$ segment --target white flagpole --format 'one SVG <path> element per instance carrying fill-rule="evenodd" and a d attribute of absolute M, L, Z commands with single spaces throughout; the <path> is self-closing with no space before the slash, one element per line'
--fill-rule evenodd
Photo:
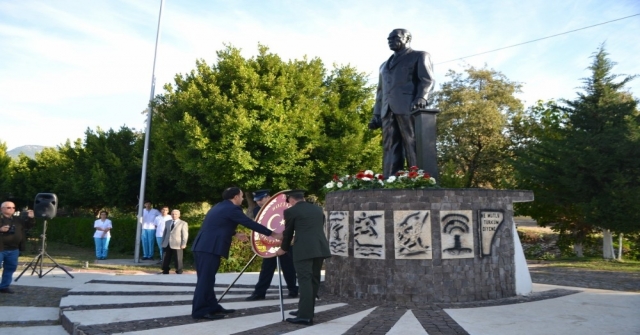
<path fill-rule="evenodd" d="M 139 263 L 140 242 L 143 219 L 143 207 L 145 199 L 146 174 L 148 155 L 149 139 L 151 128 L 151 122 L 153 111 L 151 104 L 154 98 L 155 92 L 155 70 L 158 46 L 160 35 L 160 31 L 163 5 L 165 0 L 161 0 L 158 23 L 154 54 L 154 58 L 152 72 L 151 91 L 150 95 L 148 113 L 146 125 L 144 148 L 143 155 L 141 179 L 138 206 L 138 222 L 136 230 L 136 234 L 134 258 L 134 263 Z"/>

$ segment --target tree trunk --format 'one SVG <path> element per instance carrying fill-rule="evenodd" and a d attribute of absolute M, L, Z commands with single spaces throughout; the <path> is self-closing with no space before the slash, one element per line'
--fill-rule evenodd
<path fill-rule="evenodd" d="M 603 242 L 602 246 L 603 254 L 603 258 L 606 259 L 611 260 L 615 258 L 615 257 L 612 240 L 612 235 L 610 230 L 608 229 L 603 229 Z"/>
<path fill-rule="evenodd" d="M 582 242 L 575 242 L 573 246 L 574 252 L 576 255 L 576 257 L 581 258 L 583 257 L 583 246 Z"/>
<path fill-rule="evenodd" d="M 622 260 L 622 253 L 623 237 L 623 233 L 620 233 L 619 236 L 618 257 L 617 260 Z"/>

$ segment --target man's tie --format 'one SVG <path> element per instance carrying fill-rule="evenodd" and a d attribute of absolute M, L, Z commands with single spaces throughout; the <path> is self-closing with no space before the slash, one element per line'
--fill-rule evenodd
<path fill-rule="evenodd" d="M 172 220 L 171 231 L 174 229 L 175 225 L 175 220 Z"/>

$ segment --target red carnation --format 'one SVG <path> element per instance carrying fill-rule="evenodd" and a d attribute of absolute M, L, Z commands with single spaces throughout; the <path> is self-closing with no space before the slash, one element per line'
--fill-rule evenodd
<path fill-rule="evenodd" d="M 361 179 L 365 177 L 365 175 L 363 171 L 361 171 L 357 173 L 355 177 L 358 179 Z"/>
<path fill-rule="evenodd" d="M 428 175 L 430 174 L 425 172 L 423 176 L 424 176 L 425 179 L 428 179 L 432 176 Z"/>
<path fill-rule="evenodd" d="M 416 166 L 411 166 L 409 170 L 412 171 L 416 171 L 420 169 Z"/>
<path fill-rule="evenodd" d="M 384 176 L 381 174 L 379 174 L 378 177 L 379 180 L 384 180 Z"/>
<path fill-rule="evenodd" d="M 409 178 L 414 178 L 418 176 L 418 173 L 415 171 L 411 171 L 408 175 Z"/>

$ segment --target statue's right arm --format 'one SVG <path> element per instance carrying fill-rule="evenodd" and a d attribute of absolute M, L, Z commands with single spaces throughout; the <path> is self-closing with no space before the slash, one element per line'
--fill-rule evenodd
<path fill-rule="evenodd" d="M 371 130 L 383 127 L 382 126 L 381 116 L 382 102 L 382 76 L 380 73 L 379 77 L 379 81 L 376 92 L 376 99 L 373 110 L 373 115 L 371 120 L 368 126 Z"/>

